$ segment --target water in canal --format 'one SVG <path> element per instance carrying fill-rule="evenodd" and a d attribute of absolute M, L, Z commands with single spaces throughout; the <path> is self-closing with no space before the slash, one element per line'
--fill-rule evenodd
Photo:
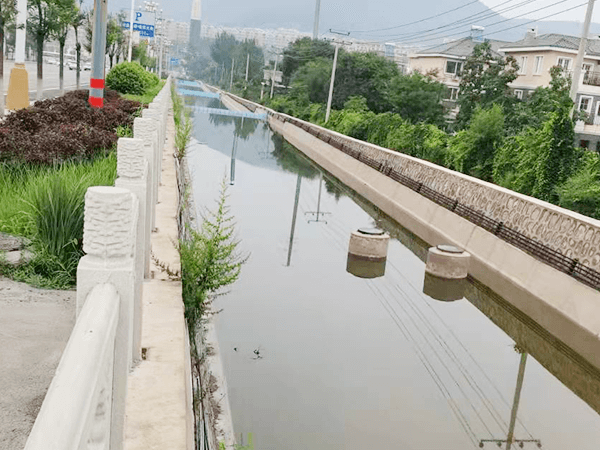
<path fill-rule="evenodd" d="M 243 253 L 251 255 L 232 291 L 217 300 L 217 330 L 229 391 L 234 428 L 240 444 L 252 433 L 256 450 L 329 450 L 344 449 L 463 450 L 471 448 L 505 448 L 519 371 L 524 369 L 512 448 L 560 450 L 598 450 L 600 442 L 600 376 L 587 363 L 492 292 L 474 281 L 468 284 L 463 300 L 439 301 L 423 293 L 426 245 L 308 160 L 259 121 L 204 114 L 193 117 L 196 143 L 189 152 L 195 202 L 203 207 L 213 207 L 222 178 L 235 179 L 227 191 Z M 362 226 L 377 225 L 392 234 L 384 277 L 372 279 L 358 278 L 347 271 L 347 251 L 350 232 Z M 216 106 L 215 101 L 197 100 L 197 104 Z"/>

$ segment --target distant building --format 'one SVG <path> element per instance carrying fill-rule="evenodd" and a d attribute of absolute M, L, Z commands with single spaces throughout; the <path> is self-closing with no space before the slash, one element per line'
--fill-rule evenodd
<path fill-rule="evenodd" d="M 459 87 L 463 65 L 467 57 L 471 55 L 475 46 L 484 41 L 482 37 L 483 27 L 473 27 L 471 36 L 437 45 L 417 52 L 409 56 L 410 71 L 418 71 L 424 74 L 428 73 L 434 75 L 437 80 L 447 86 L 446 99 L 445 105 L 450 109 L 454 109 L 455 104 L 459 94 Z M 494 40 L 485 40 L 491 44 L 492 53 L 498 57 L 503 57 L 500 47 L 508 44 L 507 42 Z"/>
<path fill-rule="evenodd" d="M 511 85 L 516 96 L 522 100 L 538 87 L 548 87 L 551 79 L 550 68 L 554 66 L 559 66 L 571 76 L 574 63 L 577 54 L 581 38 L 556 33 L 538 35 L 536 28 L 528 30 L 523 40 L 505 44 L 500 50 L 506 54 L 515 57 L 520 67 L 518 78 Z M 588 39 L 582 67 L 582 71 L 575 103 L 577 109 L 586 113 L 588 118 L 584 123 L 579 123 L 576 129 L 578 140 L 580 145 L 600 151 L 600 37 L 594 36 Z"/>
<path fill-rule="evenodd" d="M 188 39 L 185 40 L 189 43 L 190 48 L 193 48 L 198 45 L 201 39 L 202 35 L 201 7 L 201 0 L 193 0 L 190 23 L 188 30 Z"/>

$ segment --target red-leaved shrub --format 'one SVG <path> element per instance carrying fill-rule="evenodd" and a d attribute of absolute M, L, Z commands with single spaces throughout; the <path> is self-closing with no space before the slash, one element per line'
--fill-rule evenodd
<path fill-rule="evenodd" d="M 139 102 L 124 99 L 115 91 L 107 89 L 103 108 L 91 108 L 88 102 L 89 91 L 85 90 L 71 91 L 60 97 L 35 102 L 31 107 L 13 112 L 0 122 L 0 161 L 10 160 L 28 162 L 36 164 L 45 164 L 72 159 L 90 158 L 100 151 L 114 145 L 117 141 L 116 128 L 120 126 L 132 126 L 134 114 L 141 106 Z"/>

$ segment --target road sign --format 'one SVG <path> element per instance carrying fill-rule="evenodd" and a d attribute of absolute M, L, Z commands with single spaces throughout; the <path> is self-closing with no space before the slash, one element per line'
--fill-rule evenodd
<path fill-rule="evenodd" d="M 133 28 L 134 31 L 139 31 L 141 37 L 146 37 L 153 38 L 155 29 L 155 13 L 146 11 L 134 11 L 134 15 Z M 122 28 L 129 30 L 130 26 L 130 21 L 122 21 Z"/>
<path fill-rule="evenodd" d="M 173 56 L 170 61 L 171 65 L 179 65 L 180 61 L 178 58 L 174 58 Z"/>

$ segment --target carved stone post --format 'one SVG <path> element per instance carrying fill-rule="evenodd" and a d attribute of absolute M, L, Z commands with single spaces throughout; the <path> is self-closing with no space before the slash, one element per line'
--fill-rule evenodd
<path fill-rule="evenodd" d="M 150 197 L 150 222 L 151 230 L 155 229 L 155 208 L 158 198 L 158 168 L 157 163 L 158 143 L 158 134 L 155 121 L 148 118 L 136 118 L 134 121 L 134 138 L 141 139 L 144 143 L 144 152 L 148 166 L 148 177 Z"/>
<path fill-rule="evenodd" d="M 160 184 L 161 176 L 162 155 L 164 147 L 164 136 L 162 133 L 162 116 L 159 110 L 155 108 L 147 108 L 142 113 L 142 118 L 147 119 L 153 120 L 155 122 L 154 126 L 156 131 L 158 135 L 156 151 L 155 156 L 155 163 L 157 178 L 156 190 L 158 190 L 158 185 Z"/>
<path fill-rule="evenodd" d="M 135 238 L 137 200 L 131 192 L 122 188 L 102 186 L 89 187 L 85 197 L 85 211 L 83 249 L 86 255 L 81 258 L 77 271 L 77 314 L 81 311 L 89 293 L 97 284 L 110 284 L 115 287 L 120 297 L 119 315 L 114 350 L 113 385 L 110 450 L 119 450 L 123 448 L 124 432 L 125 406 L 127 395 L 127 376 L 132 363 L 133 304 L 135 293 L 135 272 L 133 255 Z"/>
<path fill-rule="evenodd" d="M 147 163 L 144 153 L 144 143 L 141 139 L 119 138 L 117 146 L 117 173 L 118 177 L 115 183 L 116 187 L 124 188 L 130 190 L 137 198 L 139 207 L 137 223 L 134 257 L 136 276 L 136 289 L 134 301 L 133 330 L 132 354 L 134 363 L 141 361 L 141 326 L 142 304 L 142 286 L 145 275 L 149 277 L 150 241 L 150 216 L 147 210 L 149 206 L 147 178 Z"/>

